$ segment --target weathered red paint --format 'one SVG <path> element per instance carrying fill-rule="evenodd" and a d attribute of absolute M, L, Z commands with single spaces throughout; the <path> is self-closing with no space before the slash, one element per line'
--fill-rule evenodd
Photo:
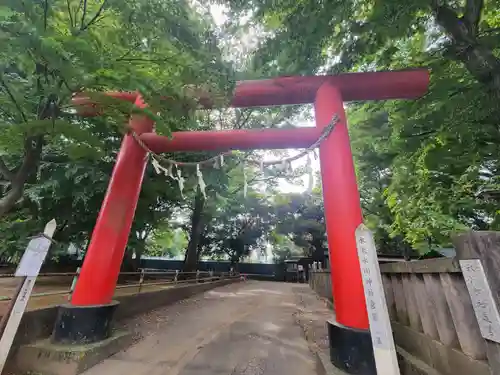
<path fill-rule="evenodd" d="M 130 135 L 125 136 L 112 173 L 107 192 L 102 205 L 82 267 L 71 301 L 72 305 L 96 305 L 109 303 L 113 297 L 123 257 L 135 211 L 139 195 L 146 163 L 146 153 Z M 153 131 L 153 122 L 149 119 L 142 116 L 133 115 L 129 123 L 131 128 L 139 134 Z M 141 98 L 136 94 L 135 105 L 140 108 L 146 107 Z"/>
<path fill-rule="evenodd" d="M 407 99 L 419 97 L 426 92 L 429 81 L 428 70 L 417 69 L 404 71 L 345 74 L 336 76 L 282 77 L 265 80 L 238 82 L 230 106 L 237 107 L 250 107 L 315 103 L 317 128 L 250 130 L 211 132 L 176 132 L 171 140 L 152 133 L 153 126 L 152 121 L 140 116 L 132 116 L 130 126 L 153 151 L 191 151 L 200 150 L 223 151 L 231 149 L 278 148 L 307 147 L 315 141 L 334 113 L 340 114 L 342 121 L 320 148 L 322 175 L 333 286 L 338 322 L 349 327 L 367 329 L 368 323 L 354 236 L 354 230 L 362 220 L 357 187 L 342 101 L 363 100 Z M 125 136 L 111 179 L 72 300 L 74 305 L 92 305 L 108 303 L 112 298 L 133 218 L 146 163 L 144 150 L 140 148 L 133 138 Z M 74 96 L 73 101 L 80 114 L 91 116 L 98 114 L 100 108 L 83 94 Z M 134 103 L 140 107 L 145 106 L 137 93 L 115 92 L 107 94 L 120 99 Z M 200 99 L 201 103 L 208 107 L 212 104 L 205 99 Z"/>
<path fill-rule="evenodd" d="M 336 87 L 342 95 L 344 101 L 369 100 L 404 99 L 417 98 L 426 92 L 429 80 L 428 71 L 423 69 L 380 72 L 350 73 L 337 75 L 278 77 L 273 79 L 238 82 L 231 105 L 235 107 L 251 107 L 298 104 L 305 104 L 314 102 L 317 90 L 326 83 Z"/>
<path fill-rule="evenodd" d="M 318 128 L 323 129 L 331 120 L 333 115 L 338 115 L 340 120 L 331 135 L 323 141 L 319 148 L 320 154 L 322 185 L 332 284 L 335 303 L 336 321 L 348 327 L 362 329 L 368 329 L 368 320 L 355 237 L 355 230 L 362 221 L 360 202 L 345 115 L 342 98 L 339 90 L 328 82 L 321 86 L 316 95 L 315 108 L 316 123 Z"/>
<path fill-rule="evenodd" d="M 297 128 L 295 129 L 279 129 L 245 130 L 206 131 L 174 132 L 171 139 L 152 133 L 145 133 L 140 136 L 141 140 L 153 151 L 158 153 L 163 152 L 186 151 L 225 151 L 233 149 L 243 150 L 262 149 L 306 148 L 313 144 L 321 135 L 321 131 L 316 128 Z"/>
<path fill-rule="evenodd" d="M 336 75 L 279 77 L 270 79 L 239 81 L 236 85 L 230 106 L 240 108 L 314 103 L 316 93 L 320 86 L 327 82 L 339 89 L 344 101 L 367 100 L 410 99 L 419 97 L 426 92 L 429 82 L 429 72 L 424 69 L 415 69 L 398 71 L 351 73 Z M 92 116 L 96 114 L 96 104 L 91 104 L 83 92 L 75 96 L 73 101 L 82 115 Z M 133 103 L 136 94 L 124 92 L 112 92 L 107 94 Z M 209 100 L 203 98 L 202 103 L 207 107 L 211 107 Z M 167 106 L 169 98 L 164 98 Z"/>

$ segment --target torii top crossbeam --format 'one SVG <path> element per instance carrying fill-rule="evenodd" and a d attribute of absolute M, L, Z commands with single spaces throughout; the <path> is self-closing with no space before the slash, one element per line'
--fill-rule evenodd
<path fill-rule="evenodd" d="M 330 76 L 284 77 L 264 80 L 242 81 L 237 83 L 233 98 L 230 103 L 233 107 L 241 108 L 314 103 L 318 89 L 324 84 L 328 83 L 338 88 L 344 101 L 400 99 L 411 99 L 423 95 L 427 89 L 429 76 L 427 70 L 419 69 L 395 72 L 355 73 Z M 245 150 L 256 149 L 303 148 L 310 146 L 320 135 L 322 129 L 314 128 L 300 128 L 296 129 L 234 130 L 211 132 L 198 132 L 194 131 L 174 133 L 171 139 L 151 133 L 141 135 L 141 139 L 155 152 L 192 151 L 200 150 L 209 151 L 233 149 Z"/>
<path fill-rule="evenodd" d="M 392 99 L 411 99 L 421 96 L 426 92 L 429 80 L 428 70 L 422 69 L 414 69 L 399 71 L 356 73 L 336 75 L 312 76 L 294 76 L 260 80 L 241 81 L 237 82 L 230 106 L 238 108 L 260 107 L 282 105 L 307 104 L 314 102 L 318 89 L 325 83 L 332 85 L 340 91 L 343 101 L 383 100 Z M 310 146 L 320 135 L 322 129 L 314 128 L 303 128 L 299 129 L 276 129 L 209 131 L 174 132 L 172 139 L 152 133 L 137 131 L 142 139 L 153 152 L 196 151 L 221 151 L 231 149 L 238 149 L 242 150 L 253 149 L 302 148 Z M 137 93 L 117 92 L 108 95 L 134 103 L 137 98 Z M 79 104 L 88 104 L 88 99 L 84 98 L 74 100 Z M 86 107 L 86 115 L 92 114 Z M 205 103 L 208 108 L 211 103 Z"/>
<path fill-rule="evenodd" d="M 274 79 L 241 81 L 237 83 L 231 106 L 240 108 L 249 107 L 258 107 L 280 105 L 307 104 L 315 101 L 317 91 L 323 84 L 328 83 L 336 87 L 340 92 L 344 101 L 382 100 L 393 99 L 411 99 L 423 95 L 427 89 L 429 78 L 428 70 L 422 69 L 415 69 L 413 70 L 378 72 L 352 73 L 336 75 L 279 77 Z"/>

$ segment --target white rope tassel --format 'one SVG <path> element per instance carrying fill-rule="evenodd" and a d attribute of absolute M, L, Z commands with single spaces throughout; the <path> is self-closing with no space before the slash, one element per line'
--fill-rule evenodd
<path fill-rule="evenodd" d="M 263 173 L 264 173 L 264 161 L 262 160 L 260 160 L 260 172 Z"/>
<path fill-rule="evenodd" d="M 173 175 L 173 174 L 172 170 L 173 166 L 174 165 L 170 164 L 169 165 L 165 173 L 166 176 L 172 178 L 174 180 L 178 179 Z"/>
<path fill-rule="evenodd" d="M 198 185 L 203 195 L 205 200 L 207 199 L 206 192 L 205 193 L 206 186 L 205 181 L 204 183 L 202 172 L 201 172 L 199 164 L 196 167 L 196 173 L 198 180 Z"/>
<path fill-rule="evenodd" d="M 176 165 L 177 177 L 178 184 L 182 199 L 183 197 L 184 199 L 183 189 L 184 191 L 184 180 L 186 180 L 182 177 L 180 168 Z"/>
<path fill-rule="evenodd" d="M 140 136 L 133 131 L 128 131 L 137 143 L 146 153 L 152 157 L 152 163 L 156 173 L 159 174 L 163 172 L 166 176 L 178 181 L 178 185 L 182 196 L 184 198 L 183 192 L 186 179 L 182 177 L 179 165 L 186 167 L 198 167 L 206 165 L 213 165 L 220 168 L 224 167 L 224 154 L 233 157 L 238 156 L 241 154 L 226 151 L 226 152 L 201 161 L 193 162 L 179 162 L 175 160 L 166 158 L 160 155 L 156 154 L 141 140 Z M 286 172 L 293 167 L 291 163 L 312 152 L 316 161 L 318 158 L 316 148 L 320 146 L 323 141 L 335 130 L 335 127 L 340 121 L 339 115 L 334 114 L 329 124 L 323 130 L 319 138 L 312 144 L 301 152 L 294 156 L 279 160 L 265 162 L 261 160 L 260 161 L 246 160 L 253 165 L 260 164 L 261 171 L 263 172 L 264 167 L 277 166 L 272 172 Z M 244 170 L 245 183 L 244 192 L 246 197 L 248 187 L 248 183 L 246 179 L 246 171 Z M 199 186 L 207 187 L 201 176 L 199 179 Z M 173 170 L 174 165 L 176 168 L 176 174 Z"/>
<path fill-rule="evenodd" d="M 152 159 L 152 164 L 157 174 L 159 174 L 163 173 L 166 177 L 170 177 L 175 180 L 177 180 L 177 179 L 172 173 L 172 165 L 170 164 L 169 163 L 168 168 L 163 167 L 154 156 Z"/>
<path fill-rule="evenodd" d="M 247 176 L 246 171 L 246 164 L 244 161 L 243 166 L 243 173 L 244 181 L 243 194 L 246 199 L 248 188 Z"/>
<path fill-rule="evenodd" d="M 306 170 L 308 174 L 308 185 L 307 190 L 310 194 L 312 192 L 314 180 L 312 165 L 312 161 L 310 155 L 311 154 L 307 154 L 306 169 Z"/>
<path fill-rule="evenodd" d="M 282 160 L 284 161 L 280 164 L 280 166 L 279 170 L 283 172 L 287 172 L 288 166 L 288 164 L 286 160 Z"/>
<path fill-rule="evenodd" d="M 163 169 L 163 168 L 156 159 L 156 158 L 153 157 L 152 160 L 152 164 L 157 174 L 161 174 Z"/>

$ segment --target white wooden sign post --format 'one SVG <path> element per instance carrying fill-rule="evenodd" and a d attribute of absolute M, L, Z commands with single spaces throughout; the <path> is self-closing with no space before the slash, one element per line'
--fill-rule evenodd
<path fill-rule="evenodd" d="M 51 240 L 56 228 L 56 222 L 54 219 L 46 224 L 43 234 L 35 237 L 31 239 L 23 255 L 20 263 L 16 271 L 15 276 L 21 278 L 22 285 L 18 294 L 14 296 L 15 300 L 3 333 L 0 342 L 0 373 L 2 372 L 15 336 L 25 310 L 39 272 L 47 254 L 51 244 Z"/>
<path fill-rule="evenodd" d="M 370 326 L 370 330 L 372 341 L 377 372 L 380 375 L 400 375 L 396 352 L 389 317 L 375 245 L 372 233 L 364 224 L 360 224 L 356 230 L 355 234 L 365 296 Z"/>
<path fill-rule="evenodd" d="M 482 337 L 495 342 L 500 343 L 500 314 L 498 310 L 490 287 L 480 259 L 471 259 L 469 260 L 459 260 L 459 262 L 466 285 L 472 301 L 473 307 L 479 326 Z"/>

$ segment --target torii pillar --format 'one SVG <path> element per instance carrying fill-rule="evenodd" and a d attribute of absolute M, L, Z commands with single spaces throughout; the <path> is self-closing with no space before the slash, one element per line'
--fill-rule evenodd
<path fill-rule="evenodd" d="M 426 69 L 387 72 L 353 73 L 334 76 L 280 77 L 275 79 L 238 82 L 231 105 L 239 108 L 314 103 L 317 128 L 213 131 L 174 132 L 172 140 L 152 133 L 153 122 L 135 114 L 129 124 L 140 136 L 142 141 L 154 152 L 195 151 L 215 151 L 290 148 L 305 148 L 315 142 L 335 114 L 341 119 L 331 134 L 320 146 L 321 170 L 328 244 L 336 321 L 329 323 L 331 354 L 332 363 L 347 373 L 369 375 L 376 374 L 363 288 L 354 231 L 363 220 L 343 103 L 347 101 L 409 99 L 424 95 L 430 78 Z M 124 139 L 91 240 L 70 305 L 62 306 L 53 336 L 55 342 L 93 342 L 105 339 L 109 334 L 109 325 L 116 304 L 112 299 L 132 222 L 145 168 L 145 153 L 128 134 Z M 129 101 L 140 107 L 145 105 L 138 93 L 108 93 L 113 96 Z M 96 114 L 85 97 L 75 98 L 75 104 L 80 106 L 80 113 L 88 115 Z"/>

